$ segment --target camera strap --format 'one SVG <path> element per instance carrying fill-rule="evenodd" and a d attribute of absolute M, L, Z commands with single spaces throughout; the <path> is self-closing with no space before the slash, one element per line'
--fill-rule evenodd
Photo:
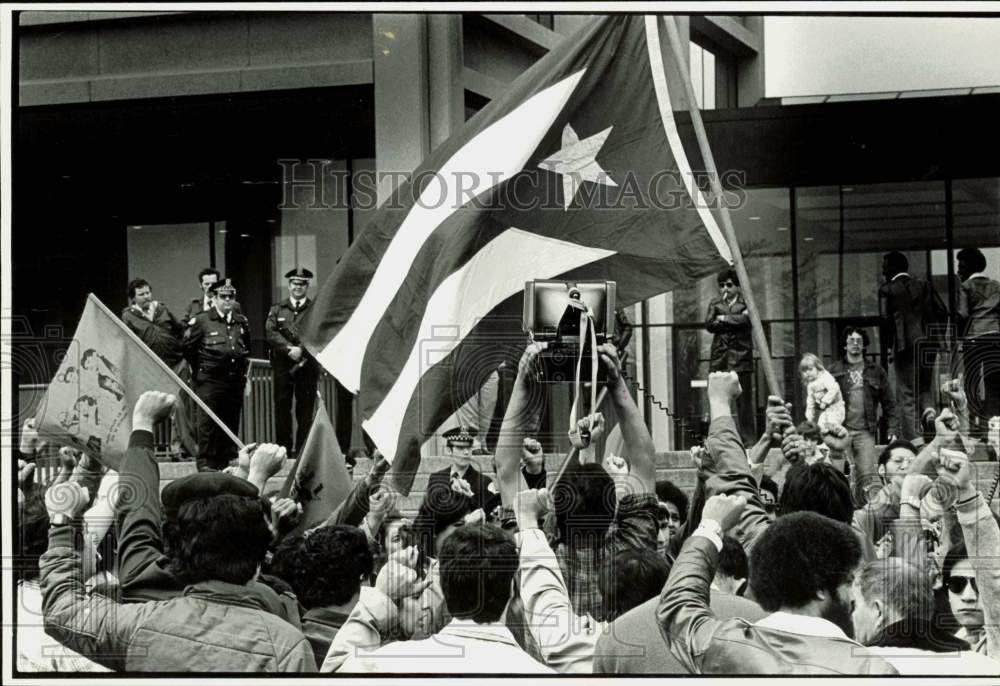
<path fill-rule="evenodd" d="M 588 308 L 580 313 L 579 341 L 579 350 L 576 368 L 572 403 L 569 421 L 569 437 L 572 444 L 579 449 L 583 449 L 589 446 L 589 434 L 585 439 L 580 434 L 578 425 L 580 400 L 582 363 L 588 335 L 591 345 L 591 397 L 589 419 L 589 426 L 594 427 L 597 410 L 597 376 L 599 360 L 597 350 L 596 330 L 591 312 Z"/>

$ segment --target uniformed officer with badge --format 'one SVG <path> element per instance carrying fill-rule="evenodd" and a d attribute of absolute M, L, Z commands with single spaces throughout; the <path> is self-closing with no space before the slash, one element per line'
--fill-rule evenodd
<path fill-rule="evenodd" d="M 189 360 L 194 376 L 196 393 L 234 434 L 238 429 L 249 362 L 251 337 L 247 318 L 235 310 L 236 289 L 228 277 L 223 283 L 215 285 L 211 291 L 214 297 L 211 308 L 195 316 L 184 340 L 185 355 Z M 206 413 L 198 412 L 199 446 L 197 465 L 199 471 L 223 470 L 237 455 L 236 445 Z"/>
<path fill-rule="evenodd" d="M 287 448 L 290 454 L 301 450 L 311 426 L 316 400 L 319 365 L 308 353 L 301 344 L 297 327 L 313 302 L 306 294 L 314 273 L 304 268 L 295 268 L 285 274 L 288 284 L 289 297 L 270 308 L 265 325 L 267 342 L 271 349 L 271 359 L 274 383 L 276 442 Z M 294 450 L 292 444 L 292 404 L 294 396 L 296 431 Z"/>

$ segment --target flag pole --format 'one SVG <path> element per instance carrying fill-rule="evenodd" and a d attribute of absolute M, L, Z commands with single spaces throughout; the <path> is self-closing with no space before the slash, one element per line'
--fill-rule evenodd
<path fill-rule="evenodd" d="M 710 148 L 691 80 L 686 58 L 683 52 L 674 16 L 662 15 L 674 56 L 677 69 L 684 87 L 689 110 L 702 157 L 710 180 L 713 195 L 720 200 L 719 208 L 725 237 L 733 257 L 734 265 L 748 311 L 754 344 L 759 352 L 770 394 L 781 396 L 780 388 L 754 296 L 751 284 L 728 209 L 721 201 L 724 196 L 713 155 Z"/>
<path fill-rule="evenodd" d="M 245 447 L 244 443 L 235 435 L 193 390 L 189 388 L 169 366 L 152 351 L 148 347 L 145 343 L 101 302 L 94 294 L 90 293 L 87 297 L 149 356 L 182 389 L 186 392 L 189 396 L 234 442 L 241 451 Z"/>

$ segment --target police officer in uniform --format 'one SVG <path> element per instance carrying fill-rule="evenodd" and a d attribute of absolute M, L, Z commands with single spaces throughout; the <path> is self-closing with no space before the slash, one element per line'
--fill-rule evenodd
<path fill-rule="evenodd" d="M 265 325 L 267 342 L 271 349 L 271 359 L 274 383 L 276 442 L 285 447 L 292 453 L 292 399 L 295 403 L 296 435 L 294 452 L 301 450 L 311 426 L 316 399 L 319 365 L 306 351 L 301 344 L 298 333 L 298 325 L 314 301 L 305 296 L 314 273 L 304 268 L 297 268 L 287 272 L 289 297 L 270 308 Z"/>
<path fill-rule="evenodd" d="M 234 310 L 236 290 L 229 278 L 212 289 L 214 297 L 211 309 L 196 315 L 185 337 L 184 348 L 194 374 L 196 394 L 235 434 L 238 430 L 250 353 L 250 330 L 247 318 Z M 199 451 L 197 465 L 199 471 L 223 470 L 236 456 L 236 445 L 205 412 L 199 412 Z"/>

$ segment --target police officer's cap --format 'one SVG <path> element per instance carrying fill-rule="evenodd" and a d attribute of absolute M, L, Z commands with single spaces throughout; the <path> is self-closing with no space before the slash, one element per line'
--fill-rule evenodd
<path fill-rule="evenodd" d="M 441 434 L 446 440 L 449 446 L 459 447 L 472 445 L 477 434 L 477 430 L 470 427 L 456 427 Z"/>
<path fill-rule="evenodd" d="M 258 488 L 246 480 L 221 472 L 198 472 L 175 480 L 165 486 L 160 494 L 165 516 L 172 518 L 176 515 L 182 505 L 188 502 L 228 494 L 246 497 L 257 497 L 259 493 Z"/>
<path fill-rule="evenodd" d="M 235 286 L 230 278 L 227 278 L 216 284 L 213 291 L 218 294 L 227 293 L 235 295 L 237 291 Z"/>
<path fill-rule="evenodd" d="M 294 279 L 309 280 L 313 278 L 313 273 L 308 269 L 299 267 L 288 271 L 285 275 L 285 279 Z"/>

